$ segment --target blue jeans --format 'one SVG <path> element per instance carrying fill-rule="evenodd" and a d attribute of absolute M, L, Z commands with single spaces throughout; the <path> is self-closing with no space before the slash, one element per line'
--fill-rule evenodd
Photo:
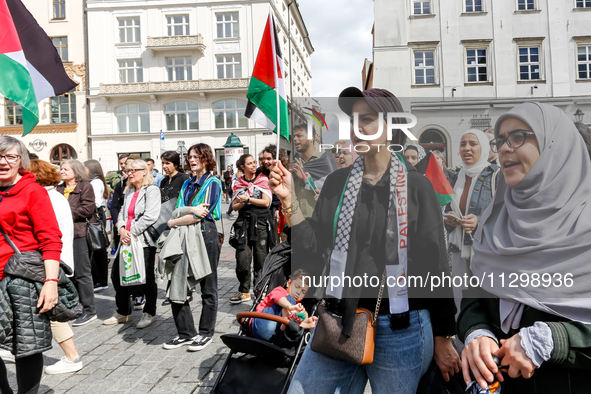
<path fill-rule="evenodd" d="M 276 322 L 263 319 L 258 319 L 254 318 L 252 322 L 251 330 L 255 338 L 267 341 L 269 341 L 273 335 L 276 331 L 278 336 L 277 339 L 283 338 L 283 331 L 280 330 L 280 324 Z M 274 305 L 267 307 L 262 310 L 262 313 L 273 314 L 271 315 L 282 316 L 282 307 L 275 303 Z M 289 294 L 286 298 L 292 305 L 296 305 L 296 300 Z"/>
<path fill-rule="evenodd" d="M 420 379 L 427 370 L 433 357 L 433 336 L 429 312 L 426 310 L 410 311 L 410 324 L 408 328 L 394 331 L 390 330 L 390 315 L 379 315 L 377 325 L 373 363 L 368 365 L 356 365 L 345 361 L 337 360 L 311 350 L 310 345 L 306 348 L 290 386 L 288 394 L 359 394 L 363 393 L 368 379 L 373 393 L 381 393 L 412 394 L 416 392 Z"/>

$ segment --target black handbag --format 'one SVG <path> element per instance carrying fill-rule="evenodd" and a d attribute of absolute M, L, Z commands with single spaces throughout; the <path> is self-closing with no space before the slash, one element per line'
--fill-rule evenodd
<path fill-rule="evenodd" d="M 109 245 L 108 239 L 102 220 L 95 206 L 94 215 L 96 219 L 96 223 L 91 223 L 88 219 L 86 220 L 87 224 L 87 228 L 86 237 L 89 249 L 92 252 L 101 250 L 105 250 Z"/>

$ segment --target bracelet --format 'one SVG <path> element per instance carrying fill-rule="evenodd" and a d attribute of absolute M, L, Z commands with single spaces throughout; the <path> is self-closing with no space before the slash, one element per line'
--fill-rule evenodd
<path fill-rule="evenodd" d="M 292 215 L 297 213 L 298 212 L 299 204 L 298 200 L 294 200 L 291 205 L 287 207 L 282 207 L 281 211 L 287 218 L 291 218 Z"/>
<path fill-rule="evenodd" d="M 250 196 L 249 195 L 247 202 L 246 200 L 246 204 L 248 204 L 250 200 Z"/>
<path fill-rule="evenodd" d="M 59 279 L 57 278 L 48 278 L 43 281 L 45 282 L 59 282 Z"/>

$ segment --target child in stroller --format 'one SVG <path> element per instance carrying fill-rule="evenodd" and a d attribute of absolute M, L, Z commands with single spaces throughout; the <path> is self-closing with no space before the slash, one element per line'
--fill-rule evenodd
<path fill-rule="evenodd" d="M 303 276 L 310 276 L 306 271 L 299 269 L 292 274 L 287 282 L 286 288 L 279 286 L 273 289 L 256 308 L 256 312 L 260 312 L 285 317 L 294 322 L 304 329 L 310 329 L 314 327 L 318 317 L 309 317 L 304 307 L 300 303 L 308 291 L 309 285 L 304 283 Z M 250 321 L 252 335 L 256 338 L 279 344 L 285 340 L 284 332 L 286 328 L 285 324 L 281 324 L 277 322 L 264 319 L 255 318 Z"/>

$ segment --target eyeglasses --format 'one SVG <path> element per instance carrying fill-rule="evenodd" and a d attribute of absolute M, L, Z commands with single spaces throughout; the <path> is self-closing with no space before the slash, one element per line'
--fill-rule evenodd
<path fill-rule="evenodd" d="M 132 174 L 133 174 L 138 171 L 145 171 L 145 169 L 140 169 L 130 168 L 132 169 L 128 169 L 126 172 L 131 175 Z"/>
<path fill-rule="evenodd" d="M 498 153 L 506 141 L 509 148 L 514 149 L 521 147 L 525 142 L 528 135 L 535 135 L 535 133 L 531 131 L 523 130 L 518 130 L 511 132 L 508 137 L 499 137 L 494 139 L 490 141 L 490 145 L 491 149 L 494 153 Z"/>
<path fill-rule="evenodd" d="M 21 156 L 19 155 L 13 154 L 9 154 L 7 155 L 0 155 L 0 161 L 3 159 L 5 159 L 7 163 L 11 164 L 15 164 Z"/>

